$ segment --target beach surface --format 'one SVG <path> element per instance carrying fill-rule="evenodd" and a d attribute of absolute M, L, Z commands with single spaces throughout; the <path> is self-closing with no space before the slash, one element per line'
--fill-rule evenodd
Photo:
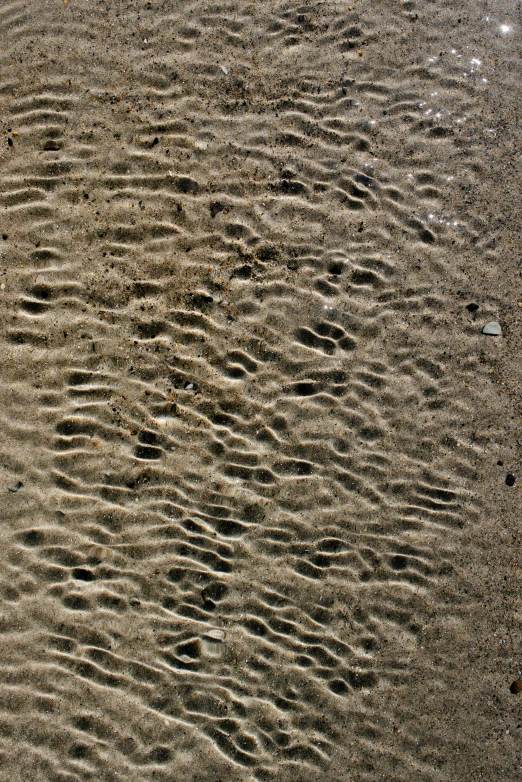
<path fill-rule="evenodd" d="M 511 0 L 481 2 L 332 0 L 306 3 L 85 0 L 4 1 L 0 7 L 0 512 L 0 777 L 11 782 L 510 782 L 522 779 L 522 538 L 520 493 L 522 485 L 522 268 L 520 256 L 520 4 Z"/>

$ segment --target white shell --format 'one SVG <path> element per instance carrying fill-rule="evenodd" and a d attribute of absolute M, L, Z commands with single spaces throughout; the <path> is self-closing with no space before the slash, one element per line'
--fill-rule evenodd
<path fill-rule="evenodd" d="M 224 640 L 225 636 L 225 631 L 221 629 L 217 628 L 212 628 L 212 629 L 208 631 L 207 635 L 212 638 L 218 640 Z"/>

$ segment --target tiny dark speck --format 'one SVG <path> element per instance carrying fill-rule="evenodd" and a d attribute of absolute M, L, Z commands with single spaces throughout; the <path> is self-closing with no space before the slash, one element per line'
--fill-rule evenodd
<path fill-rule="evenodd" d="M 470 304 L 466 305 L 466 309 L 471 313 L 475 312 L 479 309 L 479 305 L 475 303 L 468 303 Z"/>
<path fill-rule="evenodd" d="M 515 485 L 516 479 L 515 475 L 512 473 L 508 473 L 505 481 L 507 486 L 511 487 Z"/>
<path fill-rule="evenodd" d="M 13 147 L 13 142 L 12 138 L 8 137 L 7 140 L 8 145 L 9 147 Z"/>
<path fill-rule="evenodd" d="M 154 146 L 158 144 L 159 142 L 159 138 L 157 137 L 155 137 L 151 143 L 151 146 Z"/>

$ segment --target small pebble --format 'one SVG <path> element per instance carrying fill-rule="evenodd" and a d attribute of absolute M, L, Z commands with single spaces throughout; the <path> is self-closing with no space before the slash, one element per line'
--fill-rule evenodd
<path fill-rule="evenodd" d="M 228 75 L 228 71 L 226 67 L 223 64 L 221 67 L 222 72 L 226 75 Z"/>
<path fill-rule="evenodd" d="M 297 270 L 298 268 L 298 264 L 296 260 L 292 259 L 287 262 L 287 268 L 291 270 Z"/>
<path fill-rule="evenodd" d="M 507 486 L 511 487 L 515 485 L 516 479 L 515 475 L 512 473 L 508 473 L 505 480 Z"/>
<path fill-rule="evenodd" d="M 466 305 L 466 309 L 471 313 L 475 312 L 479 309 L 479 305 L 475 303 L 468 303 L 470 304 Z"/>
<path fill-rule="evenodd" d="M 8 491 L 14 493 L 18 492 L 23 486 L 23 483 L 19 481 L 12 487 L 10 486 L 8 487 Z"/>
<path fill-rule="evenodd" d="M 501 334 L 501 327 L 498 322 L 492 321 L 485 325 L 482 331 L 483 334 L 497 336 Z"/>
<path fill-rule="evenodd" d="M 502 460 L 498 460 L 497 463 L 498 466 L 503 466 L 503 462 Z"/>
<path fill-rule="evenodd" d="M 216 201 L 217 202 L 212 202 L 210 205 L 210 211 L 212 218 L 216 218 L 215 217 L 219 212 L 226 211 L 228 207 L 224 204 Z"/>
<path fill-rule="evenodd" d="M 520 694 L 522 691 L 522 679 L 517 679 L 511 684 L 510 688 L 510 692 L 513 694 Z"/>

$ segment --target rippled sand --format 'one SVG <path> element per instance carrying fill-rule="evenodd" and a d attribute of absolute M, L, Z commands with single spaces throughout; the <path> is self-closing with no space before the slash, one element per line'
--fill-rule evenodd
<path fill-rule="evenodd" d="M 520 484 L 506 486 L 506 472 L 520 473 L 522 300 L 518 235 L 520 167 L 518 25 L 515 3 L 376 2 L 213 3 L 177 1 L 34 0 L 0 5 L 1 52 L 0 267 L 1 354 L 0 765 L 9 782 L 153 782 L 367 782 L 488 782 L 521 779 L 521 699 L 508 688 L 521 674 Z M 502 325 L 500 338 L 481 334 L 491 319 Z"/>

